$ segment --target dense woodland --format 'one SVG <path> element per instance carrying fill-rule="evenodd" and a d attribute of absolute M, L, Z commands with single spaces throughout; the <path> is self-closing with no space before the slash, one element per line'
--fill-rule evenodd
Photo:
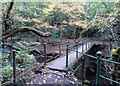
<path fill-rule="evenodd" d="M 95 41 L 105 42 L 113 44 L 111 48 L 116 48 L 115 53 L 119 54 L 119 51 L 117 50 L 120 46 L 120 1 L 116 2 L 38 2 L 17 2 L 13 0 L 13 2 L 2 3 L 2 12 L 0 12 L 0 17 L 2 17 L 2 19 L 0 22 L 2 22 L 2 32 L 0 32 L 2 35 L 1 42 L 2 40 L 2 45 L 1 49 L 2 55 L 0 58 L 2 66 L 3 66 L 2 71 L 3 74 L 2 83 L 4 83 L 11 80 L 13 68 L 12 70 L 12 58 L 11 49 L 15 49 L 17 53 L 16 58 L 17 68 L 17 75 L 19 75 L 23 72 L 32 67 L 38 63 L 35 58 L 39 54 L 43 57 L 43 53 L 41 47 L 40 50 L 35 47 L 42 46 L 47 40 L 47 45 L 51 44 L 52 45 L 57 45 L 58 42 L 62 42 L 61 43 L 65 40 L 72 40 L 76 43 L 76 40 L 91 39 Z M 23 79 L 28 80 L 31 76 L 35 74 L 36 69 L 35 69 L 21 79 Z M 25 53 L 20 54 L 22 53 L 21 52 L 25 51 Z M 57 38 L 60 41 L 56 41 Z M 33 52 L 35 53 L 31 54 L 29 54 Z"/>
<path fill-rule="evenodd" d="M 61 31 L 62 33 L 62 35 L 64 36 L 71 35 L 67 37 L 73 38 L 77 38 L 80 37 L 80 33 L 90 31 L 91 32 L 87 34 L 93 34 L 89 36 L 94 37 L 105 36 L 104 39 L 107 36 L 112 37 L 112 36 L 118 40 L 117 38 L 119 33 L 117 33 L 119 28 L 119 1 L 118 3 L 112 2 L 91 2 L 86 3 L 70 2 L 65 2 L 61 3 L 55 2 L 54 3 L 48 2 L 39 2 L 41 3 L 33 2 L 28 2 L 30 3 L 24 2 L 14 2 L 13 7 L 12 5 L 10 14 L 6 15 L 6 9 L 10 10 L 9 9 L 9 4 L 11 3 L 4 3 L 3 6 L 3 13 L 4 17 L 3 19 L 9 18 L 13 28 L 15 28 L 30 27 L 34 28 L 38 30 L 45 31 L 45 32 L 48 31 L 53 32 L 51 31 L 55 30 L 54 33 L 57 32 L 55 33 L 59 32 L 58 34 L 59 36 Z M 8 30 L 4 25 L 4 27 L 3 32 L 4 32 Z M 5 37 L 6 39 L 6 35 L 3 33 L 3 39 Z M 87 35 L 84 33 L 84 37 L 85 36 Z"/>

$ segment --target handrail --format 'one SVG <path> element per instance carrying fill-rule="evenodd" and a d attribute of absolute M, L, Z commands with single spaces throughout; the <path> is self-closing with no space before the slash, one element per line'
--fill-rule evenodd
<path fill-rule="evenodd" d="M 24 72 L 18 76 L 17 75 L 16 80 L 20 78 L 20 77 L 24 75 L 33 69 L 38 66 L 40 66 L 40 64 L 38 64 L 36 65 Z M 11 80 L 4 83 L 1 85 L 6 85 L 8 83 L 12 82 L 13 80 L 12 78 Z M 41 67 L 42 65 L 44 63 L 41 63 Z"/>
<path fill-rule="evenodd" d="M 80 63 L 74 71 L 73 74 L 75 74 L 78 69 L 81 65 Z"/>
<path fill-rule="evenodd" d="M 120 62 L 111 61 L 104 59 L 100 59 L 101 61 L 105 61 L 106 62 L 115 64 L 120 65 Z"/>
<path fill-rule="evenodd" d="M 101 85 L 99 83 L 99 79 L 100 77 L 112 82 L 117 83 L 115 84 L 120 84 L 120 82 L 115 81 L 109 78 L 105 77 L 101 75 L 100 74 L 100 69 L 101 67 L 100 62 L 103 61 L 114 64 L 120 65 L 120 63 L 119 62 L 111 61 L 104 59 L 100 58 L 102 57 L 98 55 L 99 56 L 94 56 L 87 54 L 84 53 L 86 52 L 81 52 L 77 51 L 79 50 L 77 49 L 78 47 L 78 44 L 74 44 L 76 45 L 70 45 L 72 46 L 67 45 L 66 47 L 66 51 L 67 51 L 72 47 L 73 47 L 77 46 L 77 47 L 76 49 L 72 50 L 74 49 L 70 50 L 76 52 L 76 57 L 78 53 L 80 53 L 81 54 L 89 57 L 97 60 L 97 69 L 96 73 L 97 71 L 96 76 L 96 86 L 97 86 Z M 75 73 L 80 65 L 80 63 L 77 68 L 74 70 L 70 67 L 69 67 L 73 72 L 74 73 Z M 67 56 L 66 54 L 66 61 L 69 61 L 67 60 L 68 58 L 68 52 L 66 52 Z M 86 43 L 86 48 L 86 50 L 89 45 L 87 45 L 89 43 Z M 83 47 L 84 49 L 83 45 L 83 41 L 82 44 L 82 51 L 83 51 Z M 67 68 L 68 66 L 68 62 L 66 62 L 67 67 L 66 65 Z M 87 41 L 86 40 L 86 42 L 87 42 Z M 80 43 L 81 43 L 81 42 L 80 41 Z"/>
<path fill-rule="evenodd" d="M 78 49 L 78 45 L 82 44 L 82 48 L 84 48 L 83 41 L 82 43 L 80 42 L 75 42 L 77 43 L 73 45 L 69 45 L 67 42 L 66 49 L 66 67 L 71 69 L 73 72 L 74 75 L 75 73 L 80 66 L 80 63 L 77 68 L 76 67 L 74 71 L 72 68 L 68 67 L 68 56 L 69 50 L 73 47 L 77 47 L 73 50 L 70 50 L 76 52 L 76 58 L 78 53 L 89 57 L 97 60 L 97 68 L 98 70 L 97 69 L 96 79 L 97 77 L 96 81 L 99 82 L 99 79 L 100 77 L 112 82 L 117 83 L 115 84 L 120 84 L 120 83 L 109 78 L 105 77 L 101 75 L 100 76 L 100 71 L 97 71 L 101 68 L 101 65 L 98 65 L 98 62 L 100 64 L 101 61 L 105 61 L 106 62 L 115 64 L 120 65 L 120 63 L 119 62 L 111 61 L 104 59 L 98 57 L 100 56 L 95 57 L 97 56 L 94 56 L 87 54 L 84 52 L 79 52 Z M 28 70 L 24 72 L 20 75 L 14 78 L 18 79 L 19 78 L 30 71 L 31 70 L 37 66 L 40 66 L 40 64 L 38 64 Z M 44 57 L 46 57 L 46 59 L 45 64 L 47 62 L 46 51 L 46 44 L 44 44 Z M 94 45 L 91 43 L 87 43 L 87 50 L 89 45 L 90 44 Z M 15 80 L 13 79 L 9 80 L 11 81 Z M 98 84 L 95 85 L 98 86 Z M 16 53 L 19 54 L 21 53 Z"/>
<path fill-rule="evenodd" d="M 68 67 L 68 53 L 69 53 L 69 50 L 72 51 L 76 52 L 76 58 L 78 58 L 78 53 L 80 53 L 83 54 L 83 49 L 85 45 L 86 45 L 87 48 L 86 48 L 86 51 L 88 49 L 88 46 L 89 46 L 89 41 L 86 41 L 86 44 L 85 45 L 83 45 L 83 41 L 81 42 L 81 41 L 77 42 L 74 45 L 69 45 L 69 41 L 67 42 L 67 45 L 66 45 L 66 67 Z M 81 44 L 82 45 L 82 53 L 78 51 L 78 45 L 80 45 Z M 74 50 L 71 50 L 72 47 L 75 47 Z M 87 43 L 88 42 L 88 43 Z M 93 58 L 94 58 L 94 57 Z"/>
<path fill-rule="evenodd" d="M 81 42 L 79 42 L 73 45 L 69 45 L 68 48 L 71 48 L 81 44 Z"/>
<path fill-rule="evenodd" d="M 83 53 L 78 51 L 79 54 L 80 52 L 80 54 L 88 56 L 92 58 L 97 59 L 96 57 L 88 54 Z M 75 52 L 77 51 L 75 50 L 71 50 Z"/>
<path fill-rule="evenodd" d="M 24 54 L 30 52 L 28 50 L 25 50 L 21 52 L 22 51 L 18 52 L 20 51 L 15 52 L 19 55 Z"/>
<path fill-rule="evenodd" d="M 107 80 L 117 84 L 120 84 L 120 82 L 115 81 L 109 78 L 105 77 L 101 75 L 98 76 L 100 77 Z"/>
<path fill-rule="evenodd" d="M 3 85 L 8 84 L 8 83 L 13 82 L 14 85 L 16 82 L 16 80 L 27 73 L 33 69 L 38 66 L 40 66 L 40 64 L 38 64 L 37 64 L 35 65 L 31 68 L 24 72 L 18 76 L 16 78 L 16 76 L 12 79 L 11 80 L 1 84 Z M 55 56 L 54 58 L 50 59 L 47 60 L 46 53 L 47 53 L 46 50 L 46 46 L 47 46 L 45 42 L 44 45 L 44 53 L 43 53 L 45 58 L 46 58 L 44 62 L 42 63 L 41 64 L 45 64 L 42 66 L 45 66 L 46 62 L 52 61 L 51 60 L 56 58 L 57 57 L 59 56 Z M 16 51 L 15 54 L 19 55 L 30 52 L 27 50 L 23 50 L 22 52 Z M 60 45 L 64 43 L 60 43 L 59 41 L 59 51 L 61 56 L 61 49 L 60 51 L 61 46 Z M 14 70 L 17 70 L 16 69 L 15 65 L 14 67 L 13 65 Z M 12 62 L 15 64 L 15 61 Z M 14 75 L 15 75 L 15 71 L 14 71 Z M 13 81 L 14 79 L 15 81 L 15 82 Z M 9 53 L 11 53 L 10 51 Z M 15 57 L 15 56 L 14 55 L 14 57 Z M 24 64 L 24 63 L 23 62 L 23 64 Z"/>
<path fill-rule="evenodd" d="M 40 65 L 41 64 L 38 64 L 36 65 L 24 72 L 15 78 L 18 79 L 19 78 L 30 71 L 36 67 Z"/>

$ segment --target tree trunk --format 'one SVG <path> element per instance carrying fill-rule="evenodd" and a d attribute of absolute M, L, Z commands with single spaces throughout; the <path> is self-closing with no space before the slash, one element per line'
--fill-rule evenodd
<path fill-rule="evenodd" d="M 9 3 L 11 4 L 9 4 L 6 11 L 3 15 L 3 23 L 4 27 L 3 31 L 6 31 L 10 29 L 11 25 L 10 16 L 10 12 L 12 9 L 14 2 L 14 0 L 11 0 L 13 1 Z"/>

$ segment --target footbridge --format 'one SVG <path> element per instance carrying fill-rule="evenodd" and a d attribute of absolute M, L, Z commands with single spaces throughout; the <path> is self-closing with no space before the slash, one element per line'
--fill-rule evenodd
<path fill-rule="evenodd" d="M 47 63 L 46 66 L 47 67 L 51 69 L 60 70 L 66 70 L 70 67 L 74 65 L 75 61 L 76 63 L 78 59 L 79 60 L 82 56 L 82 53 L 84 53 L 88 51 L 93 45 L 94 43 L 91 41 L 85 43 L 81 42 L 78 42 L 75 44 L 71 46 L 68 41 L 68 44 L 67 42 L 66 49 L 66 54 L 61 56 L 58 58 L 52 61 Z"/>

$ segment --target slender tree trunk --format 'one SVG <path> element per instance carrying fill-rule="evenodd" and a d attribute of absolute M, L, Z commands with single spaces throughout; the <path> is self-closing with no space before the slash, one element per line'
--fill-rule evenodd
<path fill-rule="evenodd" d="M 12 3 L 11 1 L 7 8 L 5 13 L 3 15 L 3 23 L 4 27 L 3 31 L 8 31 L 6 30 L 10 29 L 11 23 L 10 17 L 10 13 L 14 4 L 14 0 L 12 0 Z"/>
<path fill-rule="evenodd" d="M 14 2 L 14 0 L 12 0 L 12 3 L 11 1 L 7 8 L 5 13 L 3 15 L 3 19 L 2 17 L 3 21 L 3 24 L 2 27 L 3 25 L 2 30 L 3 32 L 8 30 L 11 29 L 11 25 L 12 23 L 10 19 L 10 13 L 12 9 Z M 2 42 L 4 43 L 8 41 L 7 40 L 6 38 L 2 38 Z M 11 43 L 12 41 L 12 36 L 11 38 Z M 10 32 L 11 32 L 11 31 L 10 30 Z"/>

